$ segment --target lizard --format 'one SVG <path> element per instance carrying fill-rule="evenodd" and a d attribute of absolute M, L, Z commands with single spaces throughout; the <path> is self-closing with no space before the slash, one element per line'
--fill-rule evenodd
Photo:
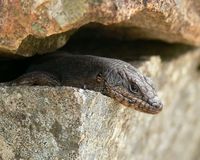
<path fill-rule="evenodd" d="M 100 92 L 105 95 L 112 98 L 122 104 L 126 106 L 145 113 L 154 114 L 158 113 L 162 110 L 163 106 L 162 102 L 158 97 L 154 86 L 151 79 L 143 74 L 136 68 L 132 65 L 124 61 L 117 59 L 96 56 L 90 55 L 74 55 L 64 52 L 58 53 L 53 53 L 41 56 L 37 59 L 33 61 L 24 74 L 20 76 L 14 80 L 6 83 L 8 85 L 31 85 L 64 86 L 70 86 L 84 89 L 93 90 L 97 92 Z"/>

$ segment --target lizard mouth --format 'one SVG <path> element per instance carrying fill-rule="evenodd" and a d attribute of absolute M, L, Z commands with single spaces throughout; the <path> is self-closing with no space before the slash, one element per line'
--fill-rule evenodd
<path fill-rule="evenodd" d="M 134 109 L 138 110 L 139 111 L 146 112 L 144 113 L 156 114 L 160 112 L 162 110 L 163 106 L 162 104 L 151 104 L 140 99 L 137 99 L 136 97 L 137 104 L 133 104 L 134 105 Z M 130 106 L 131 107 L 132 107 L 132 103 Z"/>
<path fill-rule="evenodd" d="M 109 96 L 113 98 L 119 102 L 120 103 L 128 107 L 133 108 L 136 110 L 147 113 L 151 114 L 155 114 L 159 113 L 162 109 L 163 108 L 163 104 L 161 103 L 151 103 L 150 101 L 146 101 L 141 98 L 136 97 L 132 95 L 129 94 L 131 93 L 123 92 L 125 93 L 120 93 L 120 92 L 114 89 L 110 89 L 109 87 Z"/>

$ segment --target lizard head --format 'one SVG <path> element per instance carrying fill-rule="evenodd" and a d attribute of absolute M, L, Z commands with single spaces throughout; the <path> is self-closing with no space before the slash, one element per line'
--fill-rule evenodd
<path fill-rule="evenodd" d="M 147 77 L 140 73 L 136 68 L 131 65 L 126 63 L 127 64 L 123 64 L 123 67 L 115 67 L 117 68 L 108 69 L 104 72 L 98 75 L 97 78 L 99 82 L 103 82 L 104 88 L 103 86 L 104 90 L 103 89 L 102 93 L 108 96 L 113 98 L 124 105 L 128 107 L 130 107 L 142 112 L 153 114 L 159 113 L 162 109 L 163 105 L 159 99 L 157 95 L 153 84 L 150 78 Z"/>

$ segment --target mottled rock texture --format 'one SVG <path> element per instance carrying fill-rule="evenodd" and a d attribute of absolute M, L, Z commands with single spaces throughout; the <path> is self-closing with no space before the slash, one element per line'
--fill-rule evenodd
<path fill-rule="evenodd" d="M 123 106 L 111 99 L 98 93 L 67 87 L 58 87 L 54 88 L 48 87 L 0 87 L 0 159 L 5 160 L 25 159 L 40 160 L 70 159 L 97 160 L 161 160 L 170 160 L 174 158 L 184 160 L 193 160 L 198 159 L 199 155 L 200 138 L 200 82 L 200 49 L 195 49 L 188 52 L 171 60 L 165 61 L 161 61 L 159 57 L 152 57 L 141 65 L 139 68 L 152 77 L 155 81 L 159 90 L 159 94 L 164 103 L 164 109 L 159 115 L 151 115 L 139 112 Z"/>
<path fill-rule="evenodd" d="M 26 56 L 30 56 L 37 53 L 45 53 L 56 49 L 64 45 L 67 41 L 72 33 L 83 25 L 94 22 L 110 26 L 104 30 L 108 29 L 111 36 L 115 35 L 118 38 L 133 39 L 138 38 L 159 39 L 170 42 L 180 42 L 195 45 L 200 45 L 200 1 L 196 0 L 116 0 L 64 0 L 31 0 L 27 1 L 23 0 L 0 0 L 0 51 Z"/>

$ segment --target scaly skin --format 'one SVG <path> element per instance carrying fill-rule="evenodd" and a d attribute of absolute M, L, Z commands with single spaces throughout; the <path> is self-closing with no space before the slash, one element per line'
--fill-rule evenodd
<path fill-rule="evenodd" d="M 6 84 L 13 85 L 46 85 L 55 86 L 59 85 L 70 86 L 86 89 L 97 91 L 112 98 L 126 106 L 137 110 L 143 112 L 153 114 L 159 113 L 162 109 L 163 106 L 157 95 L 154 87 L 151 80 L 142 74 L 133 66 L 123 61 L 115 59 L 86 55 L 73 55 L 67 54 L 62 52 L 43 56 L 33 62 L 28 69 L 26 74 L 11 82 Z"/>

